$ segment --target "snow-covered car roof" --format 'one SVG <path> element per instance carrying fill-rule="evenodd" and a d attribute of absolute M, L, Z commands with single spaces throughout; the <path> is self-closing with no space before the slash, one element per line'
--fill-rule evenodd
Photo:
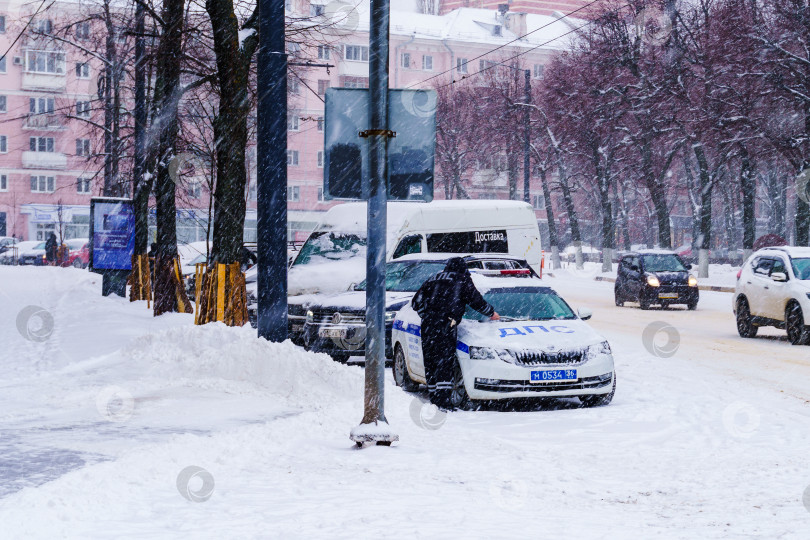
<path fill-rule="evenodd" d="M 625 255 L 679 255 L 675 251 L 664 249 L 654 249 L 651 248 L 647 249 L 641 249 L 625 253 Z"/>
<path fill-rule="evenodd" d="M 533 287 L 550 289 L 556 293 L 548 284 L 537 277 L 532 275 L 524 275 L 504 274 L 497 275 L 489 273 L 486 274 L 473 271 L 471 273 L 474 283 L 480 292 L 483 294 L 492 289 Z"/>
<path fill-rule="evenodd" d="M 432 253 L 418 253 L 405 255 L 397 258 L 390 262 L 408 261 L 412 260 L 445 261 L 455 257 L 460 257 L 466 260 L 491 260 L 495 259 L 500 260 L 513 260 L 525 262 L 525 260 L 510 254 L 490 253 L 479 253 L 475 254 L 467 253 L 446 253 L 434 252 Z"/>
<path fill-rule="evenodd" d="M 763 248 L 754 253 L 755 255 L 770 254 L 777 254 L 775 253 L 787 254 L 792 257 L 810 257 L 810 247 L 792 246 L 777 246 L 775 247 L 771 247 Z"/>

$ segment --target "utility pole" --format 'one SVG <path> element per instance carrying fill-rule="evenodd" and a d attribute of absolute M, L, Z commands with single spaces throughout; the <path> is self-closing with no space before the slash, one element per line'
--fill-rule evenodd
<path fill-rule="evenodd" d="M 530 193 L 530 109 L 529 105 L 531 101 L 531 70 L 527 68 L 524 72 L 525 81 L 524 82 L 524 104 L 524 161 L 523 165 L 524 175 L 524 202 L 531 204 Z"/>
<path fill-rule="evenodd" d="M 257 281 L 258 291 L 258 336 L 278 343 L 287 339 L 288 332 L 287 311 L 287 203 L 286 199 L 287 185 L 287 57 L 285 49 L 285 3 L 279 0 L 260 0 L 260 43 L 257 59 L 258 112 L 257 143 L 257 241 L 258 263 Z"/>
<path fill-rule="evenodd" d="M 388 139 L 394 135 L 388 128 L 389 22 L 390 11 L 389 0 L 370 0 L 369 82 L 369 110 L 370 128 L 360 134 L 368 139 L 370 173 L 367 209 L 368 243 L 367 249 L 365 375 L 364 414 L 361 424 L 351 430 L 350 437 L 359 447 L 368 441 L 387 446 L 398 439 L 397 435 L 389 431 L 384 411 L 385 321 L 385 276 L 386 252 Z"/>

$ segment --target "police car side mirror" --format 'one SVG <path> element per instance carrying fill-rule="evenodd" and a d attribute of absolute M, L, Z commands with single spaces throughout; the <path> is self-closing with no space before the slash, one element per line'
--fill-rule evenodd
<path fill-rule="evenodd" d="M 579 308 L 578 311 L 578 315 L 581 320 L 589 320 L 592 316 L 592 310 L 588 308 Z"/>

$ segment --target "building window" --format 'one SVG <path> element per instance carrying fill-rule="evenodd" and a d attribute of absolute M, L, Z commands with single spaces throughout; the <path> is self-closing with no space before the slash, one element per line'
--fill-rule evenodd
<path fill-rule="evenodd" d="M 292 78 L 288 78 L 288 89 L 289 93 L 296 95 L 300 94 L 300 87 L 299 80 L 297 79 Z"/>
<path fill-rule="evenodd" d="M 54 192 L 55 181 L 53 176 L 41 176 L 30 176 L 31 186 L 31 192 L 49 193 Z"/>
<path fill-rule="evenodd" d="M 5 73 L 6 71 L 6 58 L 4 55 L 1 59 L 0 57 L 0 73 Z"/>
<path fill-rule="evenodd" d="M 76 139 L 76 156 L 89 156 L 91 152 L 90 151 L 90 139 Z"/>
<path fill-rule="evenodd" d="M 91 178 L 77 178 L 76 184 L 77 188 L 77 193 L 89 194 L 91 191 Z"/>
<path fill-rule="evenodd" d="M 368 88 L 368 78 L 347 76 L 343 78 L 343 88 Z"/>
<path fill-rule="evenodd" d="M 422 68 L 423 70 L 432 71 L 433 69 L 433 60 L 432 56 L 428 55 L 424 55 L 422 58 Z"/>
<path fill-rule="evenodd" d="M 90 26 L 89 22 L 80 22 L 75 27 L 75 32 L 76 38 L 80 40 L 84 40 L 89 39 L 90 35 Z"/>
<path fill-rule="evenodd" d="M 322 151 L 318 151 L 317 154 L 317 167 L 322 168 L 324 167 L 324 152 Z"/>
<path fill-rule="evenodd" d="M 325 95 L 326 89 L 330 87 L 330 81 L 328 80 L 318 80 L 318 95 L 323 96 Z"/>
<path fill-rule="evenodd" d="M 8 180 L 7 175 L 0 175 L 0 191 L 7 191 L 8 189 Z"/>
<path fill-rule="evenodd" d="M 296 150 L 287 150 L 287 162 L 288 166 L 297 166 L 299 162 L 299 152 Z"/>
<path fill-rule="evenodd" d="M 29 98 L 29 114 L 52 114 L 54 111 L 54 105 L 55 103 L 54 98 Z"/>
<path fill-rule="evenodd" d="M 29 137 L 29 150 L 39 152 L 54 152 L 54 139 L 51 137 Z"/>
<path fill-rule="evenodd" d="M 0 113 L 6 113 L 7 111 L 7 96 L 3 95 L 0 95 Z"/>
<path fill-rule="evenodd" d="M 318 59 L 329 60 L 330 58 L 330 46 L 326 45 L 318 45 L 317 51 L 317 55 Z"/>
<path fill-rule="evenodd" d="M 323 131 L 324 129 L 324 118 L 323 116 L 319 116 L 317 119 L 317 131 Z"/>
<path fill-rule="evenodd" d="M 322 187 L 319 187 L 317 191 L 317 201 L 319 202 L 323 202 L 324 200 L 324 191 Z"/>
<path fill-rule="evenodd" d="M 26 70 L 29 72 L 55 74 L 64 74 L 65 52 L 47 51 L 28 51 L 26 55 Z"/>
<path fill-rule="evenodd" d="M 457 72 L 462 73 L 466 73 L 468 72 L 467 67 L 468 60 L 465 58 L 457 58 L 456 61 L 456 66 Z"/>
<path fill-rule="evenodd" d="M 78 117 L 89 118 L 91 109 L 90 101 L 76 101 L 76 114 Z"/>
<path fill-rule="evenodd" d="M 8 149 L 7 142 L 7 136 L 5 135 L 0 135 L 0 153 L 7 153 Z"/>
<path fill-rule="evenodd" d="M 534 64 L 533 69 L 533 78 L 538 79 L 542 79 L 543 77 L 544 69 L 544 65 L 542 64 Z"/>
<path fill-rule="evenodd" d="M 310 16 L 320 16 L 324 15 L 325 6 L 323 5 L 314 4 L 310 4 Z"/>
<path fill-rule="evenodd" d="M 485 60 L 481 59 L 483 60 L 479 60 L 479 71 L 483 71 L 491 68 L 495 66 L 496 62 L 489 60 Z"/>
<path fill-rule="evenodd" d="M 76 63 L 76 78 L 86 79 L 90 77 L 90 72 L 89 63 L 85 62 L 81 63 Z"/>
<path fill-rule="evenodd" d="M 6 16 L 4 15 L 0 15 L 0 34 L 2 34 L 6 32 Z"/>
<path fill-rule="evenodd" d="M 287 131 L 299 131 L 299 116 L 295 113 L 290 113 L 287 117 Z"/>
<path fill-rule="evenodd" d="M 288 186 L 287 191 L 287 202 L 300 202 L 300 186 Z"/>
<path fill-rule="evenodd" d="M 544 196 L 542 195 L 533 195 L 532 198 L 533 208 L 541 210 L 545 208 L 545 203 Z"/>
<path fill-rule="evenodd" d="M 411 68 L 411 57 L 410 53 L 403 53 L 401 56 L 401 67 L 406 68 Z"/>
<path fill-rule="evenodd" d="M 52 21 L 49 19 L 40 19 L 32 23 L 32 27 L 35 33 L 50 35 L 52 31 Z"/>
<path fill-rule="evenodd" d="M 185 191 L 187 197 L 197 199 L 201 197 L 201 182 L 198 180 L 188 180 L 185 184 Z"/>
<path fill-rule="evenodd" d="M 369 49 L 367 46 L 353 45 L 345 45 L 345 52 L 344 56 L 345 60 L 352 61 L 357 61 L 368 62 Z"/>

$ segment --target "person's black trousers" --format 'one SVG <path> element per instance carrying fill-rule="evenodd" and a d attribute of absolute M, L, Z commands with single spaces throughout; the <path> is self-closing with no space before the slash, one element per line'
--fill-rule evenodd
<path fill-rule="evenodd" d="M 457 326 L 451 326 L 449 319 L 435 320 L 428 318 L 422 321 L 421 333 L 423 357 L 426 377 L 431 401 L 434 405 L 446 408 L 451 408 L 451 397 L 454 366 L 456 359 L 457 335 Z"/>

